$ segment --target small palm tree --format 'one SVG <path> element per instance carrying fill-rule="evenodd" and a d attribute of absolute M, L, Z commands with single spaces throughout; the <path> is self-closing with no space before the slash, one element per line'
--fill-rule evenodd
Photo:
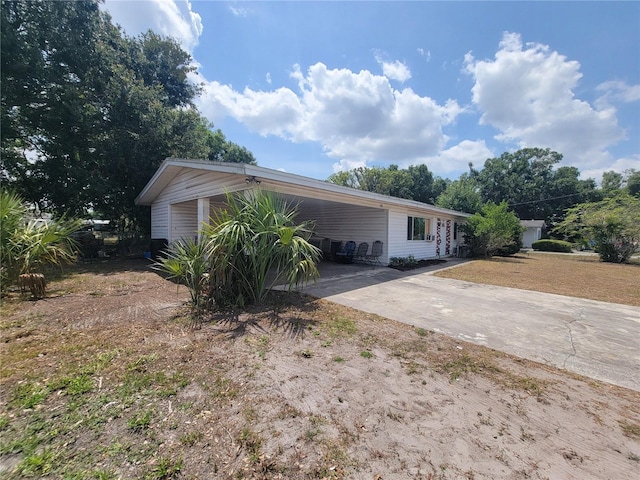
<path fill-rule="evenodd" d="M 282 197 L 268 191 L 256 190 L 247 195 L 227 195 L 227 208 L 216 213 L 211 224 L 204 227 L 203 234 L 211 264 L 210 280 L 213 298 L 220 304 L 242 305 L 246 303 L 258 303 L 263 300 L 271 287 L 284 280 L 290 289 L 304 282 L 318 278 L 317 262 L 321 252 L 307 241 L 312 231 L 312 225 L 306 221 L 296 225 L 297 209 L 288 204 Z"/>
<path fill-rule="evenodd" d="M 189 238 L 172 243 L 164 253 L 166 256 L 157 260 L 152 267 L 167 274 L 170 279 L 174 279 L 185 284 L 190 292 L 191 299 L 191 303 L 197 314 L 197 317 L 201 315 L 205 307 L 206 300 L 204 296 L 206 292 L 208 283 L 207 278 L 209 273 L 210 267 L 208 256 L 203 242 L 198 242 Z"/>
<path fill-rule="evenodd" d="M 57 220 L 44 223 L 40 223 L 35 220 L 28 220 L 28 211 L 22 198 L 14 192 L 0 190 L 0 266 L 2 291 L 9 285 L 16 282 L 20 274 L 36 272 L 49 265 L 71 264 L 76 260 L 77 246 L 71 235 L 81 228 L 81 221 L 63 217 Z"/>

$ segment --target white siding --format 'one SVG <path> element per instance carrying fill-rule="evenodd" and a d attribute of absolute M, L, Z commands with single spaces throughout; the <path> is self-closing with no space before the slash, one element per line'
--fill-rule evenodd
<path fill-rule="evenodd" d="M 427 218 L 431 220 L 430 234 L 436 237 L 437 221 L 438 217 L 442 220 L 441 235 L 440 256 L 445 256 L 446 236 L 446 220 L 451 220 L 451 229 L 450 252 L 451 256 L 456 252 L 455 248 L 460 240 L 460 232 L 457 240 L 453 240 L 455 219 L 438 215 L 425 211 L 393 209 L 389 213 L 389 257 L 405 257 L 412 255 L 417 259 L 437 258 L 437 245 L 436 240 L 430 241 L 413 241 L 407 240 L 407 220 L 408 216 Z"/>
<path fill-rule="evenodd" d="M 332 202 L 323 202 L 319 207 L 315 201 L 313 207 L 305 207 L 304 199 L 300 205 L 297 221 L 310 220 L 315 221 L 315 237 L 330 238 L 336 241 L 354 241 L 358 244 L 366 241 L 369 245 L 369 254 L 374 241 L 379 240 L 383 242 L 383 255 L 379 258 L 382 263 L 388 263 L 387 227 L 388 223 L 388 211 L 382 208 L 372 208 Z"/>
<path fill-rule="evenodd" d="M 192 238 L 196 237 L 199 229 L 198 223 L 197 206 L 197 200 L 194 200 L 171 205 L 170 209 L 171 213 L 171 232 L 168 240 L 171 242 L 181 239 Z"/>
<path fill-rule="evenodd" d="M 534 241 L 540 240 L 541 236 L 541 228 L 529 227 L 524 231 L 523 236 L 523 247 L 527 248 L 531 248 Z"/>
<path fill-rule="evenodd" d="M 236 191 L 246 186 L 242 176 L 195 170 L 185 169 L 175 177 L 159 195 L 153 203 L 151 210 L 151 238 L 163 238 L 173 241 L 185 236 L 191 236 L 198 230 L 197 219 L 197 198 L 221 194 Z M 177 205 L 193 200 L 193 204 L 189 203 L 176 208 L 189 216 L 195 215 L 195 222 L 190 218 L 186 218 L 184 223 L 178 218 L 178 225 L 173 225 L 177 218 L 175 211 L 169 220 L 170 205 L 173 211 Z M 192 213 L 187 211 L 187 205 L 192 205 Z"/>

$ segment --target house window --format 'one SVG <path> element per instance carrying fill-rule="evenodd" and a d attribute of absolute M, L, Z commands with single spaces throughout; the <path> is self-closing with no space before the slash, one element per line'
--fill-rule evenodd
<path fill-rule="evenodd" d="M 428 233 L 426 232 L 430 232 L 430 220 L 422 217 L 416 217 L 408 216 L 407 229 L 407 240 L 425 240 Z"/>
<path fill-rule="evenodd" d="M 454 222 L 453 235 L 453 240 L 457 240 L 458 234 L 458 223 L 456 222 Z"/>

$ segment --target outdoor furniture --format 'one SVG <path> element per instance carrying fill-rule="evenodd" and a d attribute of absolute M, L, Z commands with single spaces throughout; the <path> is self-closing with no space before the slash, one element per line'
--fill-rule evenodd
<path fill-rule="evenodd" d="M 378 240 L 372 244 L 372 251 L 370 255 L 366 255 L 366 260 L 371 263 L 376 264 L 380 264 L 379 258 L 383 252 L 383 242 Z"/>
<path fill-rule="evenodd" d="M 366 261 L 366 257 L 369 246 L 370 245 L 366 242 L 361 242 L 358 246 L 355 252 L 353 257 L 354 261 Z"/>
<path fill-rule="evenodd" d="M 355 250 L 356 250 L 356 243 L 353 241 L 347 241 L 342 249 L 336 252 L 336 260 L 340 263 L 352 263 Z"/>

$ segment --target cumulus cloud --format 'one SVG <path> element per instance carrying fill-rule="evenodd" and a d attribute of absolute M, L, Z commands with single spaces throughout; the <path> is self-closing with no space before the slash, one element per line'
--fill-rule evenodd
<path fill-rule="evenodd" d="M 133 1 L 106 0 L 102 7 L 110 13 L 115 23 L 121 25 L 127 34 L 134 36 L 151 29 L 156 33 L 176 39 L 186 51 L 192 52 L 198 42 L 203 30 L 202 18 L 198 13 L 192 10 L 192 3 L 188 0 L 155 0 Z"/>
<path fill-rule="evenodd" d="M 631 155 L 613 160 L 610 156 L 609 159 L 609 163 L 602 166 L 587 169 L 581 172 L 583 178 L 594 178 L 599 183 L 600 183 L 603 173 L 609 171 L 623 172 L 632 169 L 638 170 L 638 165 L 640 165 L 640 154 Z"/>
<path fill-rule="evenodd" d="M 410 70 L 404 63 L 397 60 L 392 62 L 386 61 L 382 59 L 380 55 L 376 55 L 376 61 L 382 66 L 383 74 L 386 77 L 392 80 L 395 80 L 402 83 L 411 78 L 411 74 Z"/>
<path fill-rule="evenodd" d="M 299 66 L 295 65 L 290 77 L 298 83 L 297 91 L 282 87 L 272 91 L 256 91 L 246 87 L 241 93 L 229 85 L 224 85 L 214 81 L 206 83 L 199 105 L 200 110 L 214 122 L 224 116 L 230 116 L 262 135 L 276 135 L 294 142 L 319 142 L 329 157 L 336 159 L 339 168 L 349 168 L 373 161 L 404 162 L 436 155 L 445 147 L 448 139 L 442 128 L 452 122 L 464 110 L 452 99 L 441 106 L 432 99 L 418 95 L 410 88 L 398 90 L 391 87 L 388 76 L 376 75 L 364 69 L 357 73 L 347 69 L 328 69 L 323 63 L 316 63 L 303 72 Z"/>
<path fill-rule="evenodd" d="M 534 43 L 523 45 L 519 34 L 505 32 L 494 60 L 477 60 L 469 53 L 465 58 L 465 71 L 474 77 L 475 83 L 472 89 L 472 100 L 481 113 L 480 123 L 490 125 L 501 131 L 495 138 L 506 143 L 512 142 L 521 147 L 549 147 L 563 154 L 568 163 L 589 169 L 612 161 L 606 149 L 625 137 L 624 132 L 618 125 L 615 108 L 601 103 L 594 107 L 587 102 L 575 97 L 574 91 L 582 76 L 579 63 L 551 50 L 548 46 Z"/>
<path fill-rule="evenodd" d="M 603 92 L 602 96 L 597 100 L 596 105 L 600 108 L 606 108 L 613 103 L 631 103 L 640 100 L 640 85 L 629 86 L 625 82 L 617 80 L 602 83 L 595 88 L 600 92 Z"/>
<path fill-rule="evenodd" d="M 484 140 L 463 140 L 458 144 L 443 150 L 436 155 L 430 156 L 411 162 L 402 162 L 400 165 L 405 168 L 410 165 L 414 165 L 423 163 L 427 165 L 431 171 L 435 171 L 442 175 L 459 172 L 468 169 L 469 162 L 473 162 L 475 167 L 481 167 L 487 158 L 491 158 L 497 156 L 487 146 Z"/>

